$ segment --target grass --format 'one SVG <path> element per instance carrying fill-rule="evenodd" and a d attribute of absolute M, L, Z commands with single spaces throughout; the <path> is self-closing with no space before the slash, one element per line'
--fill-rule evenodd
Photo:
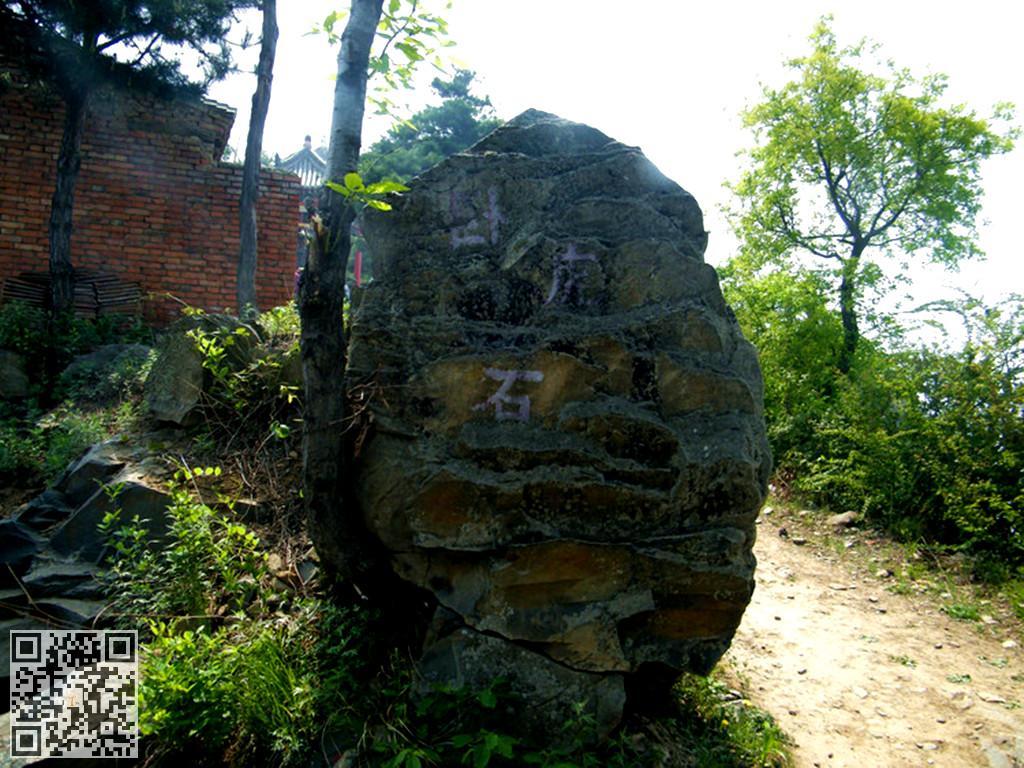
<path fill-rule="evenodd" d="M 940 610 L 950 617 L 959 621 L 967 621 L 976 622 L 980 621 L 981 616 L 978 607 L 972 604 L 958 603 L 950 603 L 942 606 Z"/>
<path fill-rule="evenodd" d="M 677 686 L 685 710 L 692 714 L 679 720 L 680 743 L 685 745 L 694 765 L 702 766 L 783 768 L 793 765 L 790 750 L 791 741 L 770 715 L 753 705 L 745 696 L 730 697 L 728 688 L 718 673 L 708 677 L 685 675 Z"/>
<path fill-rule="evenodd" d="M 440 689 L 424 693 L 415 680 L 409 651 L 383 629 L 382 619 L 363 607 L 339 605 L 328 590 L 285 585 L 269 570 L 266 543 L 234 517 L 231 506 L 204 502 L 227 477 L 213 469 L 180 469 L 169 512 L 170 532 L 164 548 L 154 551 L 142 542 L 136 522 L 121 525 L 116 512 L 105 523 L 116 553 L 107 582 L 121 622 L 136 627 L 142 615 L 140 718 L 146 749 L 156 765 L 171 764 L 187 755 L 195 765 L 305 765 L 330 742 L 357 755 L 353 766 L 396 768 L 463 765 L 628 768 L 659 765 L 668 753 L 702 766 L 780 768 L 791 765 L 788 739 L 771 717 L 731 691 L 721 671 L 709 677 L 685 676 L 676 688 L 674 710 L 656 719 L 632 718 L 607 742 L 595 746 L 595 723 L 581 710 L 566 722 L 559 744 L 545 743 L 519 728 L 508 707 L 514 703 L 498 680 L 486 692 Z"/>

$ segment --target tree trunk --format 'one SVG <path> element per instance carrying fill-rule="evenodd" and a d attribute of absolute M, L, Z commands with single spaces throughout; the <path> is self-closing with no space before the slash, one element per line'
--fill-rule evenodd
<path fill-rule="evenodd" d="M 63 134 L 58 157 L 56 184 L 52 200 L 49 230 L 50 318 L 55 320 L 73 311 L 74 299 L 74 273 L 71 257 L 71 245 L 74 193 L 81 163 L 81 144 L 90 93 L 84 88 L 78 91 L 64 90 L 65 116 Z"/>
<path fill-rule="evenodd" d="M 240 203 L 240 247 L 237 280 L 237 301 L 239 318 L 250 319 L 258 313 L 256 290 L 257 238 L 257 203 L 259 196 L 259 181 L 264 127 L 270 102 L 278 29 L 276 18 L 276 0 L 262 0 L 263 19 L 261 47 L 257 71 L 257 86 L 252 99 L 252 105 L 246 147 Z"/>
<path fill-rule="evenodd" d="M 344 437 L 346 408 L 344 374 L 346 354 L 343 315 L 345 277 L 350 246 L 350 228 L 355 214 L 350 204 L 340 195 L 330 191 L 324 224 L 314 223 L 314 236 L 299 288 L 299 309 L 302 327 L 300 340 L 305 388 L 303 423 L 303 484 L 310 534 L 323 563 L 347 579 L 365 571 L 362 525 L 347 503 Z M 352 0 L 351 14 L 342 37 L 335 91 L 328 172 L 329 179 L 342 184 L 346 173 L 355 171 L 360 151 L 369 55 L 384 0 Z"/>
<path fill-rule="evenodd" d="M 852 367 L 859 339 L 859 332 L 856 308 L 857 280 L 859 267 L 860 251 L 856 252 L 843 262 L 839 295 L 841 319 L 843 328 L 843 345 L 839 358 L 839 368 L 841 373 L 848 374 Z"/>

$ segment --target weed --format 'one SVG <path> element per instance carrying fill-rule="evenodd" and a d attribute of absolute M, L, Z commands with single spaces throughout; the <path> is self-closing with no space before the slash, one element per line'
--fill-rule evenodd
<path fill-rule="evenodd" d="M 980 614 L 976 606 L 960 603 L 952 603 L 941 606 L 941 610 L 952 618 L 961 621 L 970 621 L 975 622 L 980 621 Z"/>
<path fill-rule="evenodd" d="M 910 668 L 914 668 L 918 665 L 913 659 L 905 655 L 889 655 L 889 660 Z"/>
<path fill-rule="evenodd" d="M 963 684 L 970 683 L 972 679 L 971 674 L 953 674 L 947 675 L 946 679 L 950 682 L 956 684 Z"/>
<path fill-rule="evenodd" d="M 983 655 L 978 657 L 979 660 L 989 665 L 999 669 L 1006 668 L 1008 665 L 1008 660 L 1005 658 L 1001 658 L 991 659 Z"/>
<path fill-rule="evenodd" d="M 790 740 L 768 714 L 752 706 L 744 699 L 725 701 L 726 686 L 713 677 L 684 675 L 677 687 L 689 716 L 681 717 L 679 723 L 684 733 L 683 743 L 692 751 L 693 764 L 723 766 L 763 766 L 782 767 L 792 765 L 789 749 Z"/>
<path fill-rule="evenodd" d="M 288 381 L 284 371 L 285 354 L 265 346 L 251 352 L 258 340 L 252 339 L 250 330 L 242 326 L 228 328 L 199 326 L 187 332 L 201 356 L 202 365 L 211 378 L 211 385 L 206 393 L 205 412 L 215 435 L 227 448 L 242 435 L 250 437 L 261 449 L 269 438 L 286 439 L 291 435 L 290 421 L 295 418 L 300 398 L 300 387 Z M 194 310 L 190 314 L 197 315 L 202 313 Z M 240 352 L 248 347 L 250 351 Z"/>
<path fill-rule="evenodd" d="M 232 520 L 224 513 L 194 499 L 183 483 L 202 477 L 220 476 L 220 468 L 191 469 L 183 467 L 176 473 L 167 514 L 169 545 L 155 553 L 145 546 L 146 533 L 140 520 L 121 521 L 121 510 L 115 508 L 105 516 L 101 528 L 112 539 L 114 555 L 110 570 L 111 595 L 115 612 L 129 616 L 144 615 L 154 617 L 186 616 L 206 620 L 242 611 L 257 597 L 260 579 L 264 577 L 266 554 L 260 550 L 259 539 L 244 526 Z"/>
<path fill-rule="evenodd" d="M 268 310 L 260 314 L 258 322 L 266 337 L 269 344 L 276 345 L 282 343 L 292 344 L 297 343 L 300 332 L 300 321 L 295 303 L 291 302 Z"/>

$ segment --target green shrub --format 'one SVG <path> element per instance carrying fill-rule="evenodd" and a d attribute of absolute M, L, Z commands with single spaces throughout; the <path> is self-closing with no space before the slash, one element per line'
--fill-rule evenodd
<path fill-rule="evenodd" d="M 47 344 L 47 321 L 45 313 L 40 309 L 21 301 L 11 301 L 0 307 L 0 348 L 12 350 L 28 358 L 36 357 Z"/>
<path fill-rule="evenodd" d="M 5 480 L 17 478 L 22 481 L 33 478 L 40 473 L 44 442 L 41 430 L 33 426 L 12 418 L 0 422 L 0 478 Z"/>
<path fill-rule="evenodd" d="M 76 403 L 111 403 L 141 397 L 146 379 L 156 358 L 156 352 L 138 347 L 129 347 L 105 365 L 71 366 L 60 375 L 57 385 L 59 392 Z"/>
<path fill-rule="evenodd" d="M 114 316 L 101 316 L 97 318 L 82 318 L 75 316 L 60 318 L 51 326 L 44 311 L 22 301 L 15 300 L 5 303 L 0 309 L 0 348 L 9 349 L 31 358 L 37 357 L 42 351 L 52 348 L 60 350 L 65 357 L 80 354 L 105 344 L 116 343 L 152 343 L 152 332 L 136 317 Z"/>
<path fill-rule="evenodd" d="M 258 324 L 267 343 L 272 345 L 291 344 L 298 344 L 301 326 L 297 308 L 294 302 L 272 308 L 260 314 Z"/>
<path fill-rule="evenodd" d="M 209 330 L 199 327 L 187 331 L 202 359 L 202 365 L 211 378 L 204 405 L 208 423 L 219 438 L 225 438 L 228 446 L 240 437 L 266 436 L 268 431 L 271 437 L 282 439 L 290 436 L 292 422 L 296 420 L 301 387 L 286 380 L 283 371 L 288 356 L 294 352 L 293 345 L 283 350 L 258 342 L 250 361 L 232 351 L 243 339 L 249 344 L 250 331 L 243 327 Z M 271 317 L 286 317 L 291 310 L 282 309 L 276 316 L 272 310 Z M 191 314 L 203 314 L 198 310 L 191 310 Z"/>
<path fill-rule="evenodd" d="M 970 299 L 929 306 L 930 311 L 954 311 L 965 320 L 970 342 L 958 352 L 907 345 L 892 318 L 875 317 L 876 339 L 863 338 L 848 376 L 836 367 L 843 332 L 819 276 L 796 270 L 756 268 L 740 257 L 722 269 L 724 291 L 746 334 L 758 349 L 765 382 L 765 416 L 780 490 L 798 493 L 807 502 L 837 511 L 856 510 L 904 540 L 923 540 L 956 547 L 979 558 L 1009 563 L 1008 577 L 1024 565 L 1024 309 L 1024 303 L 1017 297 L 995 307 Z"/>
<path fill-rule="evenodd" d="M 145 533 L 139 520 L 121 520 L 121 512 L 116 508 L 103 520 L 103 529 L 112 539 L 115 552 L 108 579 L 117 586 L 111 592 L 114 610 L 130 616 L 145 615 L 165 619 L 172 616 L 210 616 L 243 612 L 259 595 L 260 581 L 265 575 L 266 554 L 260 549 L 259 539 L 245 526 L 231 519 L 229 515 L 195 499 L 186 484 L 199 478 L 220 476 L 220 468 L 181 469 L 175 475 L 175 481 L 170 487 L 171 502 L 167 510 L 168 545 L 156 553 L 145 546 Z M 110 490 L 116 501 L 117 487 Z"/>

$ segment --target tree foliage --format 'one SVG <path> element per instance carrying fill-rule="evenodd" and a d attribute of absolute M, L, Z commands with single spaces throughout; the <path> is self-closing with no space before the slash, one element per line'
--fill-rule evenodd
<path fill-rule="evenodd" d="M 993 127 L 1010 118 L 1010 106 L 998 105 L 991 119 L 983 119 L 963 105 L 945 106 L 946 77 L 933 75 L 918 79 L 890 62 L 871 62 L 866 42 L 840 49 L 826 19 L 821 20 L 811 36 L 812 52 L 787 64 L 797 77 L 780 88 L 765 88 L 763 101 L 743 114 L 756 139 L 747 169 L 733 188 L 738 204 L 731 216 L 746 255 L 763 263 L 780 263 L 802 253 L 814 257 L 837 297 L 844 334 L 839 367 L 848 372 L 860 337 L 858 305 L 868 287 L 879 287 L 886 257 L 895 257 L 902 266 L 913 256 L 953 269 L 964 259 L 979 255 L 975 240 L 975 223 L 981 199 L 980 172 L 982 160 L 1011 149 L 1014 132 Z"/>
<path fill-rule="evenodd" d="M 384 138 L 373 144 L 361 158 L 360 170 L 364 180 L 371 182 L 385 179 L 405 182 L 453 154 L 469 147 L 501 123 L 494 117 L 489 98 L 475 96 L 470 91 L 476 73 L 468 70 L 457 70 L 450 79 L 435 78 L 432 82 L 432 89 L 442 99 L 440 104 L 429 106 L 412 116 L 410 120 L 394 125 Z"/>
<path fill-rule="evenodd" d="M 952 312 L 962 318 L 969 335 L 967 345 L 955 352 L 939 346 L 911 346 L 895 331 L 884 346 L 871 339 L 863 340 L 854 367 L 845 374 L 839 368 L 844 333 L 839 320 L 827 305 L 828 285 L 822 275 L 806 269 L 784 268 L 752 270 L 741 256 L 722 269 L 724 292 L 746 334 L 759 350 L 765 381 L 766 423 L 776 465 L 776 485 L 782 490 L 832 510 L 857 510 L 905 539 L 936 541 L 963 549 L 988 560 L 1024 567 L 1024 300 L 1016 296 L 995 307 L 970 298 L 928 305 L 923 310 Z"/>

